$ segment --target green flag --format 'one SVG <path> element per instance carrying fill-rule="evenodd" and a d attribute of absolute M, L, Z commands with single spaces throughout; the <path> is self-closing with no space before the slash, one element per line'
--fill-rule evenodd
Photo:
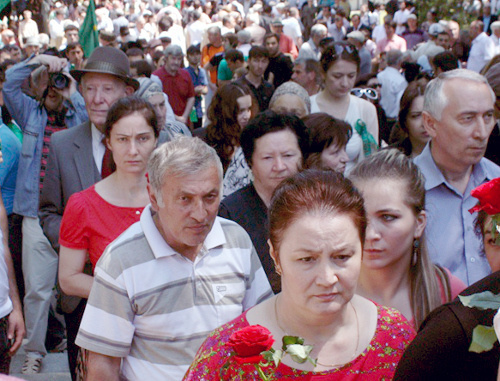
<path fill-rule="evenodd" d="M 3 11 L 4 8 L 10 3 L 11 3 L 11 0 L 0 0 L 0 12 Z"/>
<path fill-rule="evenodd" d="M 95 48 L 99 46 L 97 26 L 97 21 L 95 11 L 95 7 L 94 0 L 90 0 L 89 5 L 86 11 L 86 15 L 83 23 L 79 31 L 79 41 L 83 48 L 86 57 L 88 58 L 91 54 Z"/>

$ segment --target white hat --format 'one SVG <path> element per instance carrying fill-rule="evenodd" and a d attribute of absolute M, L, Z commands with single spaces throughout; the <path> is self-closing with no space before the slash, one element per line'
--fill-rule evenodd
<path fill-rule="evenodd" d="M 347 38 L 351 38 L 358 41 L 358 42 L 363 43 L 365 42 L 365 38 L 364 34 L 360 31 L 353 31 L 347 34 Z"/>
<path fill-rule="evenodd" d="M 438 36 L 438 35 L 446 32 L 444 28 L 441 24 L 437 23 L 435 23 L 430 26 L 428 34 L 435 37 Z"/>
<path fill-rule="evenodd" d="M 38 36 L 30 36 L 32 37 L 28 37 L 25 44 L 23 45 L 28 46 L 36 46 L 41 47 L 42 45 L 39 40 Z"/>

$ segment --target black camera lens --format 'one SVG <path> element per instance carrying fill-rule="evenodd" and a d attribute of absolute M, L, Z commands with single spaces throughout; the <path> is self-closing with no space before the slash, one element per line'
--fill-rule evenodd
<path fill-rule="evenodd" d="M 69 78 L 64 75 L 65 74 L 59 73 L 51 73 L 49 77 L 50 85 L 49 83 L 50 86 L 60 90 L 67 88 L 69 85 Z"/>

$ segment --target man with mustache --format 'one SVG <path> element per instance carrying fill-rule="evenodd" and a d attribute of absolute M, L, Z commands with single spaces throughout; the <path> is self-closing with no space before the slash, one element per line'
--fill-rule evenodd
<path fill-rule="evenodd" d="M 491 270 L 485 257 L 481 255 L 481 241 L 473 229 L 476 213 L 472 214 L 468 212 L 477 202 L 470 194 L 471 190 L 483 183 L 500 176 L 500 168 L 484 156 L 490 134 L 495 124 L 494 110 L 495 96 L 485 77 L 470 70 L 456 69 L 442 74 L 428 84 L 424 95 L 423 118 L 424 126 L 431 138 L 424 150 L 415 160 L 426 179 L 426 207 L 428 218 L 426 233 L 428 250 L 433 261 L 447 268 L 469 285 L 488 275 Z"/>
<path fill-rule="evenodd" d="M 269 283 L 248 234 L 234 222 L 217 217 L 222 187 L 222 165 L 216 151 L 198 138 L 182 136 L 161 146 L 151 154 L 148 166 L 148 190 L 151 204 L 143 210 L 140 221 L 133 225 L 109 245 L 96 266 L 94 281 L 76 343 L 90 351 L 87 380 L 181 380 L 200 346 L 211 331 L 272 295 Z"/>

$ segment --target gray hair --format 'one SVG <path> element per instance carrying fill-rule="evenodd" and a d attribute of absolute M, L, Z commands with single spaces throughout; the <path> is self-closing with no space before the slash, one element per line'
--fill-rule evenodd
<path fill-rule="evenodd" d="M 162 188 L 168 176 L 186 176 L 196 174 L 215 166 L 218 173 L 221 185 L 221 194 L 222 192 L 223 170 L 221 162 L 215 150 L 200 139 L 186 136 L 178 135 L 175 139 L 163 144 L 153 151 L 149 160 L 147 168 L 149 180 L 150 184 L 160 206 L 163 206 L 162 193 Z"/>
<path fill-rule="evenodd" d="M 270 101 L 269 108 L 272 109 L 274 104 L 280 96 L 288 94 L 297 96 L 303 101 L 309 115 L 311 111 L 311 103 L 310 98 L 306 90 L 302 86 L 297 83 L 290 81 L 284 83 L 277 88 L 273 94 Z"/>
<path fill-rule="evenodd" d="M 247 30 L 241 30 L 237 32 L 237 36 L 238 42 L 244 44 L 248 44 L 251 42 L 252 38 L 252 37 L 249 31 Z"/>
<path fill-rule="evenodd" d="M 172 44 L 166 47 L 164 51 L 164 53 L 165 57 L 174 56 L 182 56 L 184 55 L 182 49 L 179 45 Z"/>
<path fill-rule="evenodd" d="M 393 49 L 388 52 L 387 51 L 386 57 L 387 65 L 390 66 L 394 66 L 399 64 L 402 59 L 403 55 L 403 53 L 399 50 L 398 50 Z"/>
<path fill-rule="evenodd" d="M 327 27 L 322 24 L 316 24 L 312 26 L 310 31 L 310 35 L 313 36 L 319 35 L 325 32 L 327 32 Z"/>
<path fill-rule="evenodd" d="M 444 93 L 444 83 L 453 79 L 461 79 L 484 84 L 489 88 L 494 103 L 496 98 L 494 93 L 485 77 L 473 71 L 465 69 L 455 69 L 453 70 L 441 73 L 438 77 L 429 82 L 424 93 L 424 100 L 423 111 L 428 112 L 435 120 L 441 120 L 443 110 L 448 105 L 448 100 Z"/>

